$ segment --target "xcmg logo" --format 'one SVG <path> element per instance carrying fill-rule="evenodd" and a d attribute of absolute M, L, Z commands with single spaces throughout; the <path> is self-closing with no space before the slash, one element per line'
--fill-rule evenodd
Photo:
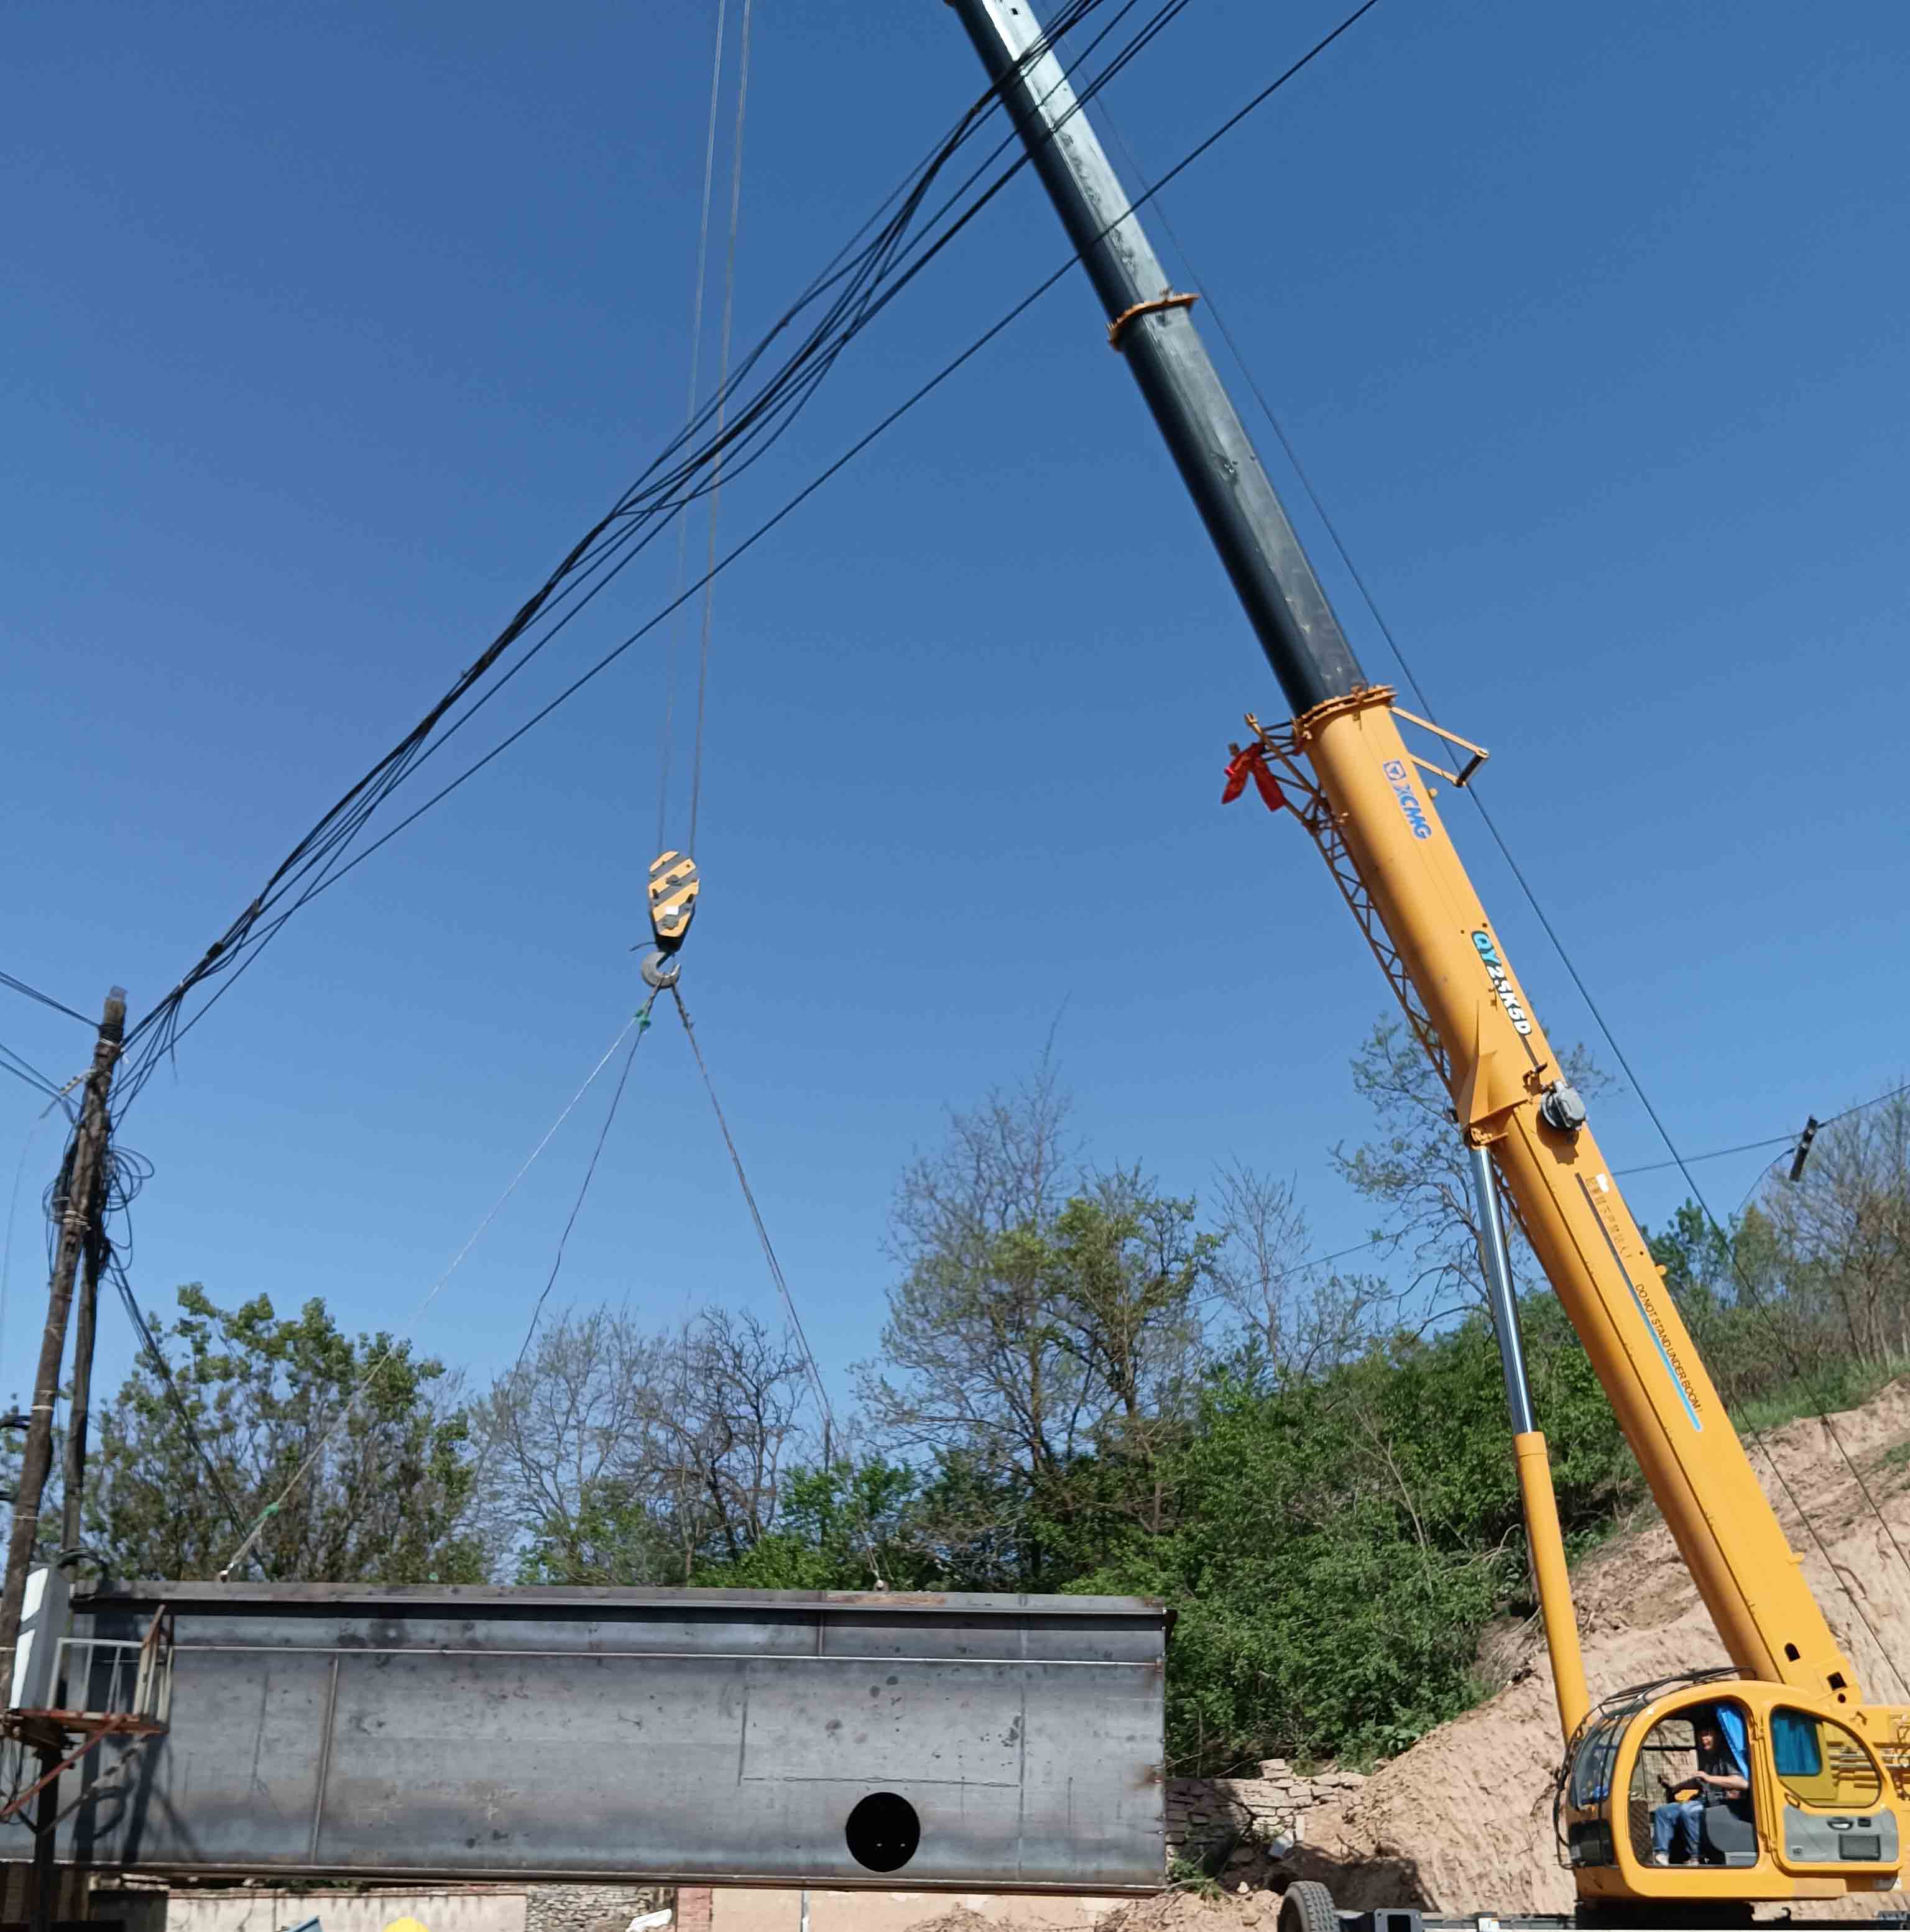
<path fill-rule="evenodd" d="M 1413 788 L 1409 772 L 1401 760 L 1386 760 L 1383 766 L 1383 772 L 1391 783 L 1416 838 L 1425 839 L 1433 836 L 1433 829 Z"/>
<path fill-rule="evenodd" d="M 1509 975 L 1497 952 L 1496 946 L 1488 934 L 1476 929 L 1470 937 L 1492 982 L 1497 998 L 1516 1030 L 1521 1035 L 1530 1035 L 1533 1025 L 1514 991 Z"/>

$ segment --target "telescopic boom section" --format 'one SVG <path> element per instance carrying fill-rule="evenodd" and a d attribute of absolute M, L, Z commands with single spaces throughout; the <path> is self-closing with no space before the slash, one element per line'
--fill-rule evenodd
<path fill-rule="evenodd" d="M 1359 664 L 1184 305 L 1137 311 L 1173 292 L 1121 184 L 1030 8 L 1021 0 L 950 0 L 1020 128 L 1032 158 L 1095 286 L 1125 355 L 1290 705 L 1296 712 L 1356 689 L 1363 681 Z"/>
<path fill-rule="evenodd" d="M 1000 87 L 1177 464 L 1295 714 L 1288 747 L 1310 767 L 1324 806 L 1321 820 L 1358 877 L 1347 896 L 1369 907 L 1400 969 L 1395 985 L 1448 1082 L 1459 1127 L 1470 1144 L 1488 1147 L 1524 1230 L 1579 1336 L 1733 1662 L 1743 1673 L 1856 1705 L 1859 1691 L 1655 1265 L 1468 878 L 1395 722 L 1390 690 L 1368 685 L 1183 305 L 1134 311 L 1170 292 L 1165 277 L 1026 0 L 950 0 Z"/>

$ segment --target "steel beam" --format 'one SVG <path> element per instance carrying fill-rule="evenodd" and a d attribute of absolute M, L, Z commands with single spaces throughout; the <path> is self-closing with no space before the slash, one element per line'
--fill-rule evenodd
<path fill-rule="evenodd" d="M 703 1591 L 158 1583 L 76 1601 L 74 1659 L 87 1640 L 137 1640 L 164 1605 L 175 1625 L 170 1730 L 125 1766 L 110 1740 L 68 1778 L 61 1802 L 102 1787 L 64 1826 L 62 1855 L 90 1864 L 176 1874 L 536 1878 L 1121 1893 L 1157 1888 L 1163 1874 L 1163 1688 L 1167 1613 L 1156 1602 L 1123 1598 Z"/>

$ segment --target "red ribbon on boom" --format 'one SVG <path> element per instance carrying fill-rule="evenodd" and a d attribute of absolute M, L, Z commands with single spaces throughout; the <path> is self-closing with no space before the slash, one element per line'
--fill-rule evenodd
<path fill-rule="evenodd" d="M 1280 785 L 1266 764 L 1264 748 L 1257 743 L 1244 748 L 1236 744 L 1229 745 L 1232 757 L 1226 768 L 1226 780 L 1221 801 L 1224 804 L 1231 803 L 1242 796 L 1250 776 L 1263 803 L 1270 812 L 1279 810 L 1287 802 Z"/>

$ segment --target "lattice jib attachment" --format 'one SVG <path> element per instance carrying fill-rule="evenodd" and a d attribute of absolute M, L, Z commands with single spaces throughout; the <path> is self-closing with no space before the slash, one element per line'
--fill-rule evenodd
<path fill-rule="evenodd" d="M 1381 968 L 1417 1040 L 1433 1063 L 1449 1093 L 1453 1085 L 1450 1059 L 1423 1006 L 1344 837 L 1335 814 L 1296 743 L 1291 724 L 1269 728 L 1249 711 L 1244 719 L 1267 758 L 1280 766 L 1282 788 L 1290 787 L 1299 802 L 1290 800 L 1296 818 L 1313 839 Z"/>

